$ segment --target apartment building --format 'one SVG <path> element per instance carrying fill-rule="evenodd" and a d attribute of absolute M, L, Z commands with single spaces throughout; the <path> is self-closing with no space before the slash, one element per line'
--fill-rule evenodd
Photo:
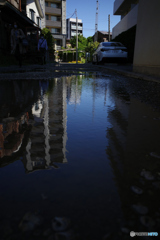
<path fill-rule="evenodd" d="M 121 16 L 121 20 L 120 21 L 112 30 L 112 39 L 113 39 L 121 33 L 128 30 L 129 29 L 137 24 L 138 10 L 139 0 L 115 0 L 114 3 L 114 7 L 113 14 L 115 15 L 119 15 Z"/>
<path fill-rule="evenodd" d="M 67 26 L 67 39 L 70 39 L 76 35 L 76 19 L 72 18 L 70 18 L 66 20 Z M 78 34 L 84 35 L 83 34 L 83 24 L 81 19 L 78 19 Z"/>
<path fill-rule="evenodd" d="M 65 47 L 66 43 L 66 0 L 46 0 L 45 3 L 45 14 L 46 24 L 46 28 L 48 28 L 52 34 L 55 40 L 55 44 L 57 49 L 62 48 L 60 47 Z"/>

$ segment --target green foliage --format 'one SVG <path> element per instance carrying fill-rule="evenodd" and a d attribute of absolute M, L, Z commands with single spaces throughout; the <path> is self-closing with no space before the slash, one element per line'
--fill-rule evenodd
<path fill-rule="evenodd" d="M 93 41 L 93 36 L 92 38 L 91 36 L 87 38 L 87 44 L 90 43 L 94 42 Z"/>
<path fill-rule="evenodd" d="M 92 58 L 92 55 L 97 48 L 99 44 L 98 42 L 93 42 L 93 38 L 91 37 L 86 38 L 82 35 L 78 35 L 78 52 L 79 50 L 78 56 L 78 60 L 81 60 L 81 62 L 83 58 L 84 62 L 86 57 L 86 52 L 89 52 L 90 54 L 90 62 Z M 70 41 L 70 43 L 72 47 L 72 48 L 76 48 L 76 36 L 74 36 Z M 76 52 L 74 56 L 74 57 L 72 61 L 75 61 L 76 59 Z M 80 52 L 81 51 L 83 52 Z"/>
<path fill-rule="evenodd" d="M 134 51 L 135 42 L 136 30 L 136 26 L 135 26 L 131 28 L 126 31 L 123 32 L 113 39 L 111 40 L 117 42 L 121 42 L 126 48 L 127 46 L 128 54 L 128 61 L 132 63 L 133 63 Z"/>
<path fill-rule="evenodd" d="M 99 42 L 95 41 L 97 42 L 88 42 L 88 44 L 85 49 L 85 53 L 86 52 L 90 53 L 90 61 L 92 61 L 92 56 L 95 51 L 98 47 L 99 46 Z"/>
<path fill-rule="evenodd" d="M 47 41 L 47 44 L 50 52 L 51 52 L 55 51 L 53 49 L 55 40 L 54 39 L 49 29 L 45 28 L 43 28 L 42 31 L 43 35 L 44 33 L 44 37 Z"/>
<path fill-rule="evenodd" d="M 83 35 L 78 35 L 78 49 L 81 50 L 85 50 L 85 46 L 87 45 L 87 40 L 84 36 L 83 38 Z M 76 47 L 76 37 L 75 35 L 72 39 L 71 37 L 70 43 L 73 49 L 74 48 Z"/>

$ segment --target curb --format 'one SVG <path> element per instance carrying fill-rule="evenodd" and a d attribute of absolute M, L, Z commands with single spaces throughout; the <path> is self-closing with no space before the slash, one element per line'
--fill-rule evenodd
<path fill-rule="evenodd" d="M 159 77 L 155 77 L 150 75 L 140 74 L 141 73 L 132 72 L 125 70 L 121 70 L 114 68 L 102 66 L 104 67 L 101 67 L 99 66 L 100 69 L 105 69 L 113 72 L 119 74 L 129 77 L 130 77 L 142 80 L 151 81 L 155 82 L 160 83 L 160 79 Z"/>

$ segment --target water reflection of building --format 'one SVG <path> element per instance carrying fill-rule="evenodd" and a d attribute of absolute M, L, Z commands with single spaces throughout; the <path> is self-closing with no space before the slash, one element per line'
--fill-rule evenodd
<path fill-rule="evenodd" d="M 1 104 L 0 113 L 1 119 L 7 118 L 6 122 L 10 122 L 8 116 L 13 117 L 12 125 L 16 125 L 16 119 L 19 119 L 18 124 L 19 127 L 17 131 L 18 134 L 21 128 L 30 130 L 25 137 L 22 133 L 21 137 L 16 145 L 16 149 L 11 150 L 11 143 L 9 148 L 10 154 L 10 159 L 7 164 L 14 159 L 14 153 L 21 155 L 25 148 L 25 156 L 21 157 L 23 163 L 26 169 L 26 172 L 31 172 L 35 170 L 48 168 L 51 166 L 57 167 L 56 163 L 63 163 L 67 162 L 66 155 L 67 129 L 67 100 L 74 99 L 75 104 L 80 102 L 82 83 L 81 76 L 75 78 L 71 77 L 51 80 L 50 82 L 46 81 L 21 81 L 23 82 L 14 81 L 11 83 L 12 87 L 8 88 L 7 84 L 1 84 Z M 3 124 L 0 129 L 1 158 L 4 154 L 2 150 L 5 140 L 4 127 Z M 14 127 L 12 127 L 14 137 L 9 140 L 15 144 L 15 132 Z M 7 134 L 9 134 L 9 126 L 6 130 Z M 27 122 L 23 120 L 27 118 Z M 19 151 L 22 149 L 23 144 L 23 151 Z M 76 92 L 74 97 L 74 91 Z M 7 106 L 7 112 L 5 107 Z"/>
<path fill-rule="evenodd" d="M 45 94 L 33 105 L 32 109 L 32 113 L 34 122 L 30 136 L 30 138 L 26 148 L 26 158 L 24 162 L 27 172 L 29 172 L 40 169 L 44 169 L 52 166 L 56 167 L 55 163 L 63 163 L 67 162 L 66 155 L 67 130 L 67 115 L 66 111 L 67 105 L 66 101 L 67 91 L 66 79 L 65 77 L 61 79 L 56 79 L 52 80 L 54 84 L 52 90 L 49 94 Z"/>
<path fill-rule="evenodd" d="M 125 223 L 123 222 L 128 229 L 132 228 L 132 230 L 139 231 L 155 231 L 158 221 L 156 215 L 159 208 L 159 198 L 158 196 L 159 190 L 154 188 L 154 184 L 153 183 L 157 181 L 156 173 L 160 167 L 158 160 L 152 158 L 148 153 L 156 151 L 159 149 L 159 122 L 155 120 L 159 115 L 159 113 L 155 113 L 152 108 L 144 103 L 142 103 L 135 98 L 129 98 L 129 94 L 121 89 L 114 89 L 112 98 L 114 105 L 109 110 L 108 121 L 111 123 L 107 130 L 107 135 L 108 143 L 106 151 L 108 157 L 115 176 L 115 180 L 118 192 L 121 200 L 121 204 L 124 215 Z M 147 180 L 142 174 L 143 169 L 150 172 Z M 148 179 L 152 174 L 154 178 L 152 181 Z M 138 189 L 142 190 L 142 194 L 138 194 Z"/>
<path fill-rule="evenodd" d="M 31 129 L 28 121 L 30 113 L 30 109 L 35 100 L 39 94 L 39 84 L 35 80 L 31 85 L 30 81 L 17 81 L 16 80 L 9 82 L 1 82 L 0 85 L 0 158 L 4 158 L 1 162 L 1 166 L 4 166 L 15 160 L 21 150 L 24 149 L 27 142 L 28 135 Z"/>
<path fill-rule="evenodd" d="M 81 100 L 82 86 L 82 80 L 84 76 L 83 75 L 79 75 L 77 76 L 72 76 L 67 78 L 67 100 L 70 105 L 74 104 L 75 105 L 80 104 Z"/>

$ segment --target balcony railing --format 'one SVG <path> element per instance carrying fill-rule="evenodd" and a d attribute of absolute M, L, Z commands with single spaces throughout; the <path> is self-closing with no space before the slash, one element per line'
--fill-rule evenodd
<path fill-rule="evenodd" d="M 61 15 L 61 9 L 59 8 L 45 7 L 45 12 L 47 13 L 54 14 Z"/>
<path fill-rule="evenodd" d="M 61 22 L 60 21 L 56 21 L 46 20 L 46 26 L 51 27 L 61 27 Z"/>
<path fill-rule="evenodd" d="M 76 26 L 72 25 L 71 24 L 71 29 L 72 29 L 76 30 Z M 80 26 L 78 26 L 78 30 L 82 30 L 82 27 Z"/>
<path fill-rule="evenodd" d="M 126 12 L 130 11 L 131 7 L 132 4 L 136 4 L 140 1 L 136 0 L 115 0 L 114 3 L 114 7 L 113 14 L 116 15 L 125 15 Z"/>
<path fill-rule="evenodd" d="M 121 33 L 128 30 L 130 28 L 136 25 L 137 24 L 138 10 L 138 4 L 122 19 L 112 30 L 112 37 L 113 39 Z"/>

